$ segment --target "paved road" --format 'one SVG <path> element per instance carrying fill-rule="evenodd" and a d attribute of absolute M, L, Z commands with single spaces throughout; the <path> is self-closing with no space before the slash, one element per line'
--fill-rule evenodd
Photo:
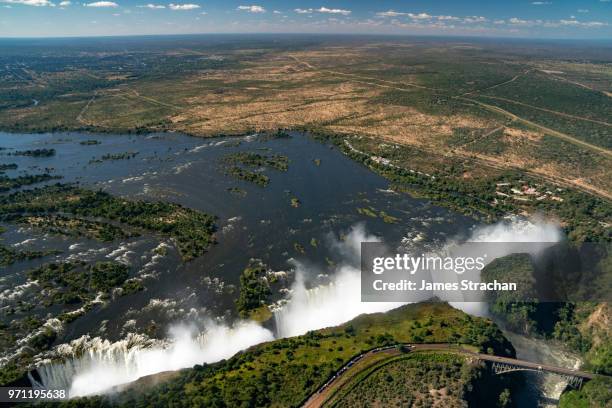
<path fill-rule="evenodd" d="M 388 347 L 370 350 L 354 358 L 346 364 L 325 384 L 320 388 L 304 403 L 303 408 L 318 408 L 322 406 L 335 391 L 343 386 L 350 381 L 350 378 L 362 371 L 371 367 L 383 360 L 374 358 L 382 353 L 388 358 L 402 354 L 398 349 L 398 345 Z M 586 379 L 593 379 L 596 375 L 586 372 L 554 366 L 543 364 L 534 363 L 529 361 L 478 353 L 466 349 L 452 344 L 405 344 L 404 346 L 411 351 L 435 351 L 459 353 L 474 357 L 480 360 L 514 365 L 526 369 L 547 372 L 555 374 L 580 377 Z"/>

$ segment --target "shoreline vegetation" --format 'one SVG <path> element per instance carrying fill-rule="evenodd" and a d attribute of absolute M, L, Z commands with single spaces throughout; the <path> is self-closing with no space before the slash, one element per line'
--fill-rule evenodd
<path fill-rule="evenodd" d="M 389 181 L 392 189 L 409 194 L 415 197 L 428 199 L 434 203 L 485 222 L 497 221 L 511 214 L 525 216 L 543 214 L 547 217 L 559 219 L 569 239 L 576 242 L 589 241 L 612 242 L 612 232 L 605 221 L 612 219 L 612 205 L 607 200 L 580 191 L 558 187 L 551 183 L 545 183 L 517 170 L 513 171 L 507 170 L 494 175 L 487 180 L 472 180 L 464 178 L 466 162 L 445 167 L 428 173 L 406 167 L 405 163 L 413 163 L 410 159 L 418 155 L 427 157 L 428 153 L 408 146 L 394 145 L 383 147 L 386 152 L 381 152 L 380 145 L 375 145 L 372 139 L 331 133 L 320 130 L 306 128 L 302 130 L 319 140 L 331 143 L 352 159 L 363 164 Z M 520 201 L 499 189 L 513 190 L 520 193 Z M 535 197 L 536 186 L 546 194 Z M 369 215 L 370 211 L 366 208 L 358 210 Z M 551 197 L 548 199 L 535 199 L 539 197 Z"/>

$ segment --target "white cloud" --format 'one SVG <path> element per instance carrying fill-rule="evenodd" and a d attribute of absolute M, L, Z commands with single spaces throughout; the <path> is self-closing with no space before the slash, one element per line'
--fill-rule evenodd
<path fill-rule="evenodd" d="M 508 20 L 509 23 L 515 25 L 526 25 L 530 23 L 528 22 L 530 21 L 521 19 L 514 17 Z"/>
<path fill-rule="evenodd" d="M 428 20 L 432 18 L 432 16 L 426 13 L 412 14 L 414 13 L 409 13 L 407 14 L 411 19 L 416 20 Z"/>
<path fill-rule="evenodd" d="M 157 9 L 164 9 L 167 7 L 164 5 L 159 5 L 148 3 L 150 4 L 136 6 L 139 8 Z"/>
<path fill-rule="evenodd" d="M 461 20 L 459 17 L 447 15 L 438 15 L 440 16 L 431 15 L 425 12 L 419 13 L 398 12 L 393 10 L 389 10 L 387 11 L 375 13 L 377 17 L 395 17 L 406 16 L 413 20 L 427 20 L 436 19 L 440 21 L 457 21 Z"/>
<path fill-rule="evenodd" d="M 346 16 L 350 15 L 352 13 L 351 10 L 341 9 L 330 9 L 326 7 L 321 7 L 317 9 L 310 8 L 306 9 L 297 8 L 293 11 L 299 14 L 311 14 L 315 12 L 319 13 L 328 14 L 338 14 Z"/>
<path fill-rule="evenodd" d="M 474 23 L 483 23 L 488 21 L 487 18 L 486 18 L 482 16 L 471 16 L 463 19 L 464 22 L 469 24 Z"/>
<path fill-rule="evenodd" d="M 538 26 L 551 27 L 555 27 L 559 25 L 558 23 L 548 21 L 544 21 L 539 19 L 535 20 L 527 20 L 514 17 L 508 20 L 509 25 L 517 26 L 530 27 Z"/>
<path fill-rule="evenodd" d="M 460 20 L 460 18 L 453 16 L 448 16 L 443 15 L 435 17 L 439 20 L 444 21 L 456 21 Z"/>
<path fill-rule="evenodd" d="M 168 8 L 175 11 L 182 11 L 198 9 L 200 8 L 200 6 L 196 4 L 189 4 L 191 3 L 183 4 L 174 4 L 172 3 L 168 5 Z"/>
<path fill-rule="evenodd" d="M 283 14 L 281 12 L 277 10 L 273 10 L 273 14 Z"/>
<path fill-rule="evenodd" d="M 61 1 L 59 4 L 60 7 L 66 7 L 71 5 L 72 4 L 71 1 L 67 0 L 63 0 L 65 1 Z"/>
<path fill-rule="evenodd" d="M 118 4 L 112 1 L 98 1 L 96 2 L 88 3 L 84 4 L 85 7 L 100 8 L 113 8 L 118 7 Z"/>
<path fill-rule="evenodd" d="M 48 0 L 1 0 L 0 2 L 14 4 L 19 4 L 23 5 L 39 7 L 43 7 L 48 6 L 53 7 L 56 5 Z"/>
<path fill-rule="evenodd" d="M 387 10 L 389 11 L 375 13 L 377 16 L 382 17 L 396 17 L 400 16 L 407 15 L 407 13 L 399 12 L 397 12 L 393 10 Z"/>
<path fill-rule="evenodd" d="M 237 10 L 250 12 L 251 13 L 263 13 L 266 11 L 264 7 L 258 5 L 254 5 L 246 6 L 242 5 L 237 7 Z"/>
<path fill-rule="evenodd" d="M 608 26 L 608 23 L 596 21 L 593 21 L 589 22 L 583 23 L 581 24 L 585 27 L 599 27 Z"/>
<path fill-rule="evenodd" d="M 595 28 L 603 27 L 608 25 L 607 23 L 596 21 L 583 22 L 578 20 L 573 16 L 569 19 L 553 20 L 543 20 L 539 19 L 533 20 L 527 20 L 514 17 L 508 20 L 507 23 L 514 26 L 533 27 L 558 28 L 559 27 L 572 27 Z"/>
<path fill-rule="evenodd" d="M 589 13 L 589 10 L 587 9 L 578 9 L 577 12 L 580 13 Z"/>
<path fill-rule="evenodd" d="M 583 22 L 573 19 L 569 20 L 565 20 L 563 19 L 559 21 L 559 24 L 563 26 L 574 26 L 591 28 L 594 27 L 598 27 L 607 26 L 607 23 L 599 22 L 597 21 Z"/>
<path fill-rule="evenodd" d="M 551 5 L 552 3 L 553 2 L 545 1 L 534 1 L 530 4 L 535 5 Z"/>
<path fill-rule="evenodd" d="M 335 14 L 347 15 L 351 14 L 351 10 L 339 9 L 330 9 L 325 7 L 321 7 L 315 10 L 320 13 Z"/>
<path fill-rule="evenodd" d="M 560 20 L 560 24 L 563 25 L 575 26 L 580 24 L 577 20 L 573 19 L 569 20 Z"/>
<path fill-rule="evenodd" d="M 594 29 L 611 25 L 610 23 L 598 21 L 580 21 L 574 16 L 564 20 L 523 19 L 518 17 L 514 17 L 507 19 L 494 19 L 490 20 L 482 16 L 469 16 L 461 17 L 446 15 L 432 15 L 426 12 L 414 13 L 396 11 L 391 9 L 386 11 L 377 12 L 376 15 L 379 19 L 380 24 L 384 24 L 380 19 L 385 18 L 387 22 L 393 26 L 402 28 L 417 29 L 454 30 L 469 30 L 485 32 L 485 31 L 494 32 L 519 33 L 521 29 L 541 27 L 546 29 L 553 28 L 571 27 L 582 28 L 592 28 Z M 312 9 L 300 10 L 302 12 L 306 12 L 317 11 Z M 583 9 L 578 10 L 583 13 L 589 12 L 589 10 Z M 409 21 L 401 21 L 403 17 Z M 553 3 L 551 2 L 541 2 L 544 3 Z"/>

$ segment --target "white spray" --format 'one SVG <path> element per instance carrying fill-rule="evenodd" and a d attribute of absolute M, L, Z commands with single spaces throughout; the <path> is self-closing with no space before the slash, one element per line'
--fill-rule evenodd
<path fill-rule="evenodd" d="M 345 260 L 345 264 L 338 267 L 329 284 L 309 289 L 305 287 L 305 275 L 316 276 L 318 271 L 307 271 L 302 264 L 296 262 L 296 280 L 292 288 L 292 294 L 291 301 L 283 308 L 275 312 L 275 319 L 278 335 L 284 337 L 300 335 L 312 330 L 338 325 L 364 313 L 384 312 L 400 306 L 402 303 L 380 302 L 361 302 L 361 285 L 360 272 L 358 268 L 362 242 L 379 242 L 378 238 L 366 234 L 364 226 L 360 224 L 354 227 L 346 237 L 344 241 L 333 240 L 331 245 Z"/>
<path fill-rule="evenodd" d="M 58 348 L 57 355 L 65 360 L 61 363 L 44 364 L 37 370 L 45 388 L 54 389 L 68 388 L 71 397 L 101 393 L 115 386 L 133 381 L 141 377 L 165 371 L 177 370 L 198 364 L 215 362 L 229 357 L 253 345 L 272 340 L 273 336 L 270 331 L 252 322 L 240 322 L 231 327 L 210 323 L 206 332 L 197 334 L 194 329 L 186 326 L 176 326 L 171 329 L 169 342 L 152 341 L 142 336 L 130 335 L 124 340 L 113 343 L 96 338 L 92 339 L 86 338 Z"/>

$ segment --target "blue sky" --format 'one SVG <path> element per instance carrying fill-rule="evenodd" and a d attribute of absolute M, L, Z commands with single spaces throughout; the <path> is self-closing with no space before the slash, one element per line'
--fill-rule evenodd
<path fill-rule="evenodd" d="M 0 0 L 0 37 L 96 36 L 102 35 L 218 33 L 362 33 L 424 35 L 457 35 L 543 38 L 612 39 L 612 0 L 554 1 L 482 0 L 394 1 L 390 0 L 352 1 L 269 0 L 265 1 L 197 0 Z"/>

